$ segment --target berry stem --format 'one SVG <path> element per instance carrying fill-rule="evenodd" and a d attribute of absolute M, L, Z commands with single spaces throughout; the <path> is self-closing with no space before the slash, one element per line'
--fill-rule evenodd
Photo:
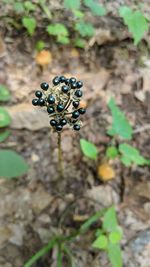
<path fill-rule="evenodd" d="M 61 133 L 58 132 L 58 163 L 59 177 L 62 178 L 64 177 L 63 162 L 62 154 L 61 139 Z"/>

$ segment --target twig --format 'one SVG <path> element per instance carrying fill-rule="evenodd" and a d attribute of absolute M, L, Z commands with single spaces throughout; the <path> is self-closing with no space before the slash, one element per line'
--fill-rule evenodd
<path fill-rule="evenodd" d="M 58 132 L 58 166 L 59 174 L 59 178 L 63 178 L 64 176 L 63 163 L 62 154 L 61 139 L 61 133 Z"/>

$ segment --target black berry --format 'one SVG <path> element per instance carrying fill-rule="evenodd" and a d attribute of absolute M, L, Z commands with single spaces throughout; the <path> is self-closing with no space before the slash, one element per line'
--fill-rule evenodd
<path fill-rule="evenodd" d="M 58 104 L 57 106 L 57 110 L 58 112 L 62 112 L 64 110 L 64 106 L 62 104 Z"/>
<path fill-rule="evenodd" d="M 69 83 L 75 83 L 76 82 L 76 78 L 72 77 L 69 79 Z"/>
<path fill-rule="evenodd" d="M 36 97 L 41 98 L 42 96 L 42 92 L 40 91 L 36 91 L 35 94 Z"/>
<path fill-rule="evenodd" d="M 69 79 L 66 79 L 65 82 L 66 85 L 70 84 L 69 83 Z"/>
<path fill-rule="evenodd" d="M 62 88 L 62 92 L 67 93 L 69 91 L 69 87 L 67 85 L 63 85 Z"/>
<path fill-rule="evenodd" d="M 83 94 L 81 90 L 77 90 L 75 93 L 76 96 L 78 97 L 82 97 Z"/>
<path fill-rule="evenodd" d="M 45 102 L 45 100 L 41 98 L 38 100 L 38 104 L 41 106 L 44 106 Z"/>
<path fill-rule="evenodd" d="M 38 99 L 33 99 L 32 102 L 33 105 L 36 106 L 38 105 Z"/>
<path fill-rule="evenodd" d="M 75 111 L 72 112 L 72 118 L 76 118 L 75 119 L 79 117 L 80 113 L 79 112 L 75 110 Z"/>
<path fill-rule="evenodd" d="M 77 88 L 76 83 L 76 82 L 72 83 L 71 82 L 71 87 L 72 89 L 76 89 Z"/>
<path fill-rule="evenodd" d="M 65 119 L 61 119 L 60 124 L 64 126 L 65 125 L 67 124 L 67 120 Z"/>
<path fill-rule="evenodd" d="M 54 104 L 55 102 L 55 98 L 51 95 L 49 95 L 47 99 L 47 102 L 50 104 Z"/>
<path fill-rule="evenodd" d="M 58 85 L 60 82 L 60 80 L 58 76 L 56 76 L 52 81 L 54 85 Z"/>
<path fill-rule="evenodd" d="M 56 124 L 56 129 L 57 131 L 61 131 L 63 127 L 62 125 L 58 124 L 57 126 Z"/>
<path fill-rule="evenodd" d="M 54 108 L 50 106 L 47 107 L 47 111 L 50 115 L 51 114 L 54 112 Z"/>
<path fill-rule="evenodd" d="M 50 119 L 50 125 L 52 126 L 56 126 L 57 123 L 56 120 L 52 119 L 51 121 Z"/>
<path fill-rule="evenodd" d="M 84 113 L 85 115 L 86 109 L 82 108 L 81 108 L 77 110 L 80 112 L 79 113 L 83 115 Z"/>
<path fill-rule="evenodd" d="M 73 103 L 72 103 L 75 108 L 77 108 L 79 105 L 79 101 L 73 101 Z"/>
<path fill-rule="evenodd" d="M 73 128 L 74 130 L 79 131 L 80 129 L 80 125 L 76 124 L 73 126 Z"/>
<path fill-rule="evenodd" d="M 66 80 L 65 76 L 60 76 L 59 79 L 61 83 L 65 82 Z"/>
<path fill-rule="evenodd" d="M 76 82 L 77 88 L 81 88 L 83 86 L 83 82 L 82 81 L 78 81 Z"/>
<path fill-rule="evenodd" d="M 42 83 L 40 84 L 42 85 L 40 85 L 43 90 L 47 91 L 49 87 L 48 83 L 44 82 Z"/>

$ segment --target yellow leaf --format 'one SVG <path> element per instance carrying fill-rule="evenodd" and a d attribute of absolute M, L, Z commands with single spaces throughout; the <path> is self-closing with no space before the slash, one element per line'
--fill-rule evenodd
<path fill-rule="evenodd" d="M 113 168 L 107 163 L 102 163 L 102 164 L 98 166 L 98 177 L 103 181 L 107 181 L 112 179 L 115 178 L 115 172 Z"/>
<path fill-rule="evenodd" d="M 43 50 L 39 52 L 36 54 L 36 55 L 35 59 L 37 64 L 43 66 L 50 64 L 52 60 L 52 56 L 51 52 L 50 52 L 47 50 Z"/>
<path fill-rule="evenodd" d="M 78 58 L 79 56 L 79 51 L 75 48 L 74 47 L 71 51 L 71 57 L 74 58 Z"/>

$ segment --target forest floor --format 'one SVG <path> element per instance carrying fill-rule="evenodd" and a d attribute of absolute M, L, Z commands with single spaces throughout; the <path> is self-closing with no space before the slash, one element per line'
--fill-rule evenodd
<path fill-rule="evenodd" d="M 147 158 L 150 154 L 150 147 L 149 138 L 150 124 L 149 120 L 150 112 L 150 61 L 148 57 L 149 51 L 145 42 L 142 43 L 138 51 L 130 39 L 125 37 L 119 39 L 107 40 L 104 31 L 105 41 L 101 46 L 97 41 L 93 47 L 84 52 L 73 48 L 59 48 L 53 45 L 51 51 L 52 59 L 48 67 L 42 73 L 36 62 L 32 46 L 28 41 L 25 35 L 15 38 L 5 37 L 1 42 L 0 83 L 7 85 L 11 93 L 11 100 L 8 104 L 7 108 L 12 118 L 11 129 L 11 136 L 0 147 L 12 148 L 24 156 L 30 167 L 28 174 L 20 178 L 11 180 L 0 179 L 0 267 L 22 267 L 27 260 L 39 249 L 50 240 L 51 236 L 61 230 L 63 234 L 79 227 L 82 221 L 99 209 L 115 204 L 117 211 L 119 223 L 123 230 L 123 237 L 122 244 L 124 267 L 150 267 L 149 261 L 150 257 L 150 187 L 148 167 L 134 167 L 126 168 L 117 160 L 111 163 L 116 173 L 115 178 L 106 183 L 102 182 L 97 175 L 96 164 L 84 157 L 81 152 L 79 142 L 81 137 L 93 142 L 99 149 L 99 162 L 103 161 L 106 148 L 111 139 L 106 133 L 111 120 L 111 116 L 107 104 L 111 96 L 115 98 L 117 103 L 126 114 L 134 129 L 134 138 L 130 143 L 140 150 L 141 154 Z M 66 129 L 62 135 L 62 141 L 65 175 L 64 180 L 59 181 L 57 171 L 57 136 L 50 131 L 48 118 L 45 112 L 35 108 L 31 103 L 35 90 L 39 88 L 39 84 L 43 81 L 50 82 L 54 75 L 64 74 L 68 76 L 74 76 L 84 81 L 84 98 L 88 104 L 87 112 L 84 118 L 82 130 L 78 133 Z M 106 267 L 110 266 L 104 253 L 93 253 L 90 246 L 90 233 L 72 246 L 78 267 Z M 56 256 L 54 251 L 50 258 L 46 257 L 33 266 L 38 267 L 56 266 Z M 60 230 L 60 223 L 63 219 L 63 225 Z"/>

